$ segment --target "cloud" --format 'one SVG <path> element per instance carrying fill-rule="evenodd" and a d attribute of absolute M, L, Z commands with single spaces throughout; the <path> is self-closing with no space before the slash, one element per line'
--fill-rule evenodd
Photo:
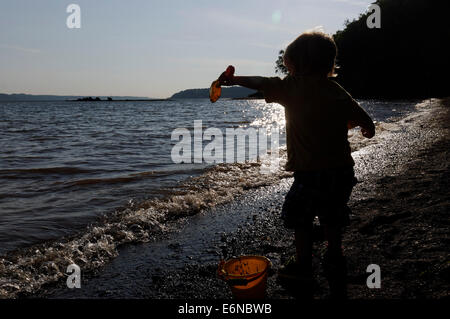
<path fill-rule="evenodd" d="M 41 53 L 41 51 L 40 49 L 28 48 L 12 45 L 0 45 L 0 48 L 12 50 L 14 50 L 27 53 L 37 54 Z"/>

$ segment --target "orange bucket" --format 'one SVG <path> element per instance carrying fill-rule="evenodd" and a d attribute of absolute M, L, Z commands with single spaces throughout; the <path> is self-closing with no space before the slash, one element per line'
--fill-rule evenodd
<path fill-rule="evenodd" d="M 268 272 L 271 266 L 271 262 L 268 258 L 261 256 L 251 256 L 243 256 L 236 258 L 229 259 L 228 261 L 220 261 L 218 268 L 218 277 L 223 280 L 229 285 L 235 299 L 263 299 L 265 296 Z"/>

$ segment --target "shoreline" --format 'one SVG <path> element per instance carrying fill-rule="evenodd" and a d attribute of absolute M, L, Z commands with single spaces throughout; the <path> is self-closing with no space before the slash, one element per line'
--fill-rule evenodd
<path fill-rule="evenodd" d="M 449 115 L 448 111 L 449 99 L 441 101 L 426 101 L 415 107 L 419 110 L 401 121 L 400 126 L 394 127 L 383 143 L 368 146 L 354 153 L 357 176 L 364 176 L 355 188 L 349 205 L 353 211 L 351 224 L 344 236 L 344 249 L 349 265 L 349 299 L 389 298 L 439 298 L 448 297 L 448 289 L 441 281 L 448 280 L 449 269 L 444 258 L 448 255 L 447 213 L 449 206 L 448 189 Z M 221 205 L 190 220 L 186 219 L 180 220 L 180 230 L 169 240 L 170 233 L 157 245 L 146 244 L 123 247 L 118 257 L 95 274 L 87 276 L 84 288 L 78 291 L 69 291 L 62 286 L 48 288 L 34 296 L 54 298 L 185 298 L 192 299 L 231 298 L 228 286 L 215 277 L 218 261 L 225 256 L 255 254 L 267 256 L 272 260 L 273 270 L 268 280 L 267 298 L 272 299 L 292 299 L 293 295 L 277 283 L 274 272 L 296 250 L 292 244 L 292 233 L 284 229 L 279 219 L 279 212 L 284 196 L 291 184 L 293 178 L 284 178 L 279 184 L 256 189 L 236 198 L 233 203 Z M 219 224 L 202 252 L 188 252 L 190 237 L 183 237 L 183 233 L 191 227 L 205 223 L 214 223 L 215 216 L 230 215 L 232 211 L 237 226 L 225 232 Z M 320 272 L 320 256 L 324 249 L 324 243 L 318 242 L 314 246 L 317 289 L 313 298 L 320 299 L 327 298 L 327 285 Z M 367 264 L 378 263 L 382 271 L 382 289 L 370 290 L 365 285 Z M 169 256 L 151 260 L 157 247 Z M 422 239 L 427 230 L 432 234 Z M 438 213 L 430 214 L 430 210 Z"/>

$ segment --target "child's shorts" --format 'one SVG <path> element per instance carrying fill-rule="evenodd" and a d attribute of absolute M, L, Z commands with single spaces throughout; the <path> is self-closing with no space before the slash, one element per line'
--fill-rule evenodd
<path fill-rule="evenodd" d="M 349 225 L 349 219 L 350 209 L 347 205 L 349 199 L 353 188 L 357 181 L 355 177 L 353 167 L 339 169 L 309 172 L 301 172 L 299 171 L 294 173 L 294 181 L 289 191 L 286 196 L 282 209 L 281 218 L 283 219 L 285 227 L 292 229 L 306 227 L 311 227 L 314 217 L 318 216 L 321 225 L 335 225 L 343 227 Z"/>

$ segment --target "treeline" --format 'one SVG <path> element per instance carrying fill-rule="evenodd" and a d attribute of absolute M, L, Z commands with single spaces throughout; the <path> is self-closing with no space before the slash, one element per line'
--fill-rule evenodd
<path fill-rule="evenodd" d="M 368 29 L 366 21 L 371 12 L 366 12 L 360 15 L 358 19 L 346 22 L 343 30 L 339 31 L 333 36 L 338 48 L 337 64 L 339 65 L 337 81 L 342 85 L 355 97 L 394 98 L 434 97 L 450 95 L 450 87 L 448 80 L 450 69 L 450 8 L 448 0 L 379 0 L 374 3 L 381 7 L 381 28 Z"/>
<path fill-rule="evenodd" d="M 450 13 L 449 9 L 448 0 L 379 0 L 375 2 L 381 7 L 381 28 L 368 29 L 366 22 L 369 13 L 362 14 L 357 20 L 347 23 L 345 29 L 333 35 L 338 48 L 338 55 L 339 75 L 337 80 L 355 96 L 396 98 L 411 97 L 446 96 L 450 95 L 450 87 L 448 81 L 450 69 L 450 26 L 448 17 Z"/>

